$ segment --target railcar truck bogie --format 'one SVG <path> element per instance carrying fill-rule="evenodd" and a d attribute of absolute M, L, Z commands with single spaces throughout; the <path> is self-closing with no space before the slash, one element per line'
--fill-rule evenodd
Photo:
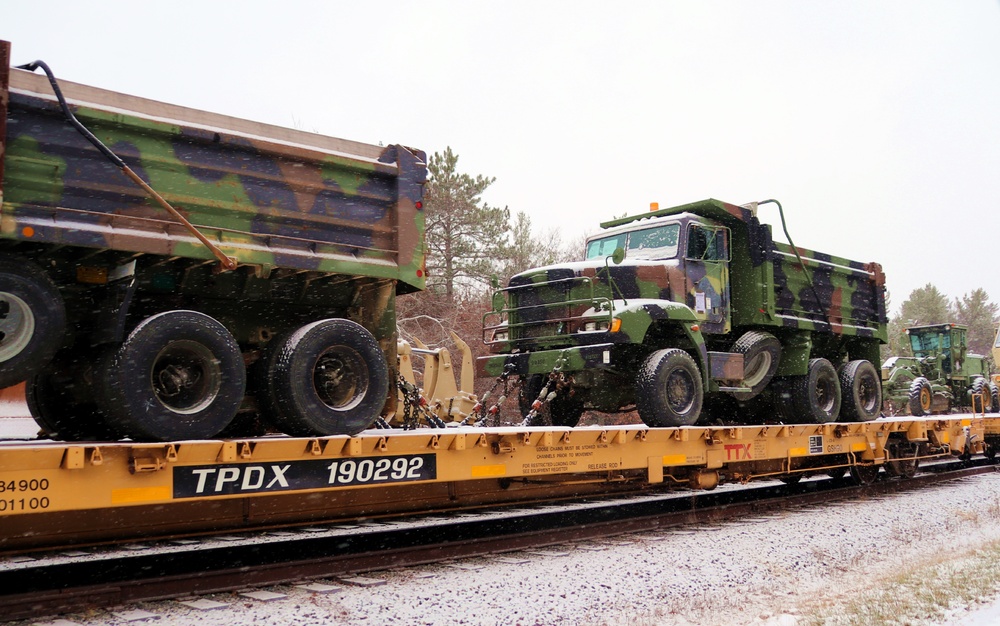
<path fill-rule="evenodd" d="M 46 64 L 34 61 L 23 69 L 10 66 L 10 43 L 0 44 L 0 387 L 26 381 L 28 406 L 45 432 L 62 439 L 122 437 L 151 441 L 215 437 L 239 416 L 261 416 L 298 435 L 354 434 L 395 410 L 396 335 L 395 296 L 424 288 L 422 193 L 427 171 L 425 153 L 399 145 L 376 146 L 277 127 L 167 104 L 55 79 Z"/>
<path fill-rule="evenodd" d="M 585 260 L 523 271 L 493 295 L 493 310 L 484 317 L 484 340 L 495 354 L 479 359 L 478 370 L 486 376 L 517 375 L 523 380 L 522 409 L 548 378 L 559 381 L 551 402 L 573 402 L 575 419 L 581 410 L 620 411 L 634 405 L 643 421 L 650 426 L 680 426 L 701 423 L 749 423 L 779 419 L 786 423 L 875 420 L 881 412 L 881 387 L 877 367 L 880 344 L 887 340 L 884 276 L 878 263 L 861 263 L 772 241 L 770 227 L 757 219 L 757 203 L 740 207 L 714 199 L 661 210 L 654 205 L 649 213 L 604 223 L 604 231 L 588 240 Z"/>

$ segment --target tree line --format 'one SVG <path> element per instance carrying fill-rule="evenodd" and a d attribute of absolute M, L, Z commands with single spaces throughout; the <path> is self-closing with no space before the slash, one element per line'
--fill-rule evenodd
<path fill-rule="evenodd" d="M 967 326 L 967 344 L 969 352 L 985 355 L 992 364 L 992 348 L 1000 316 L 1000 306 L 990 301 L 989 295 L 984 289 L 979 288 L 952 301 L 933 285 L 929 283 L 923 287 L 913 290 L 902 304 L 898 313 L 891 318 L 889 324 L 889 344 L 883 347 L 883 356 L 910 356 L 912 352 L 904 330 L 910 327 L 946 323 L 954 323 Z"/>

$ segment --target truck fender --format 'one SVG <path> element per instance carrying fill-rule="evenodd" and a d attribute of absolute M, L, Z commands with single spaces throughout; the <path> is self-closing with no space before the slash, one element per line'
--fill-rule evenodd
<path fill-rule="evenodd" d="M 699 368 L 705 392 L 710 390 L 710 372 L 707 346 L 700 328 L 700 323 L 691 309 L 682 304 L 674 302 L 630 300 L 628 306 L 615 308 L 615 317 L 622 319 L 621 331 L 630 337 L 632 343 L 649 345 L 656 348 L 673 347 L 683 347 L 691 350 Z M 678 328 L 690 345 L 686 346 L 666 346 L 656 337 L 650 335 L 664 328 Z"/>

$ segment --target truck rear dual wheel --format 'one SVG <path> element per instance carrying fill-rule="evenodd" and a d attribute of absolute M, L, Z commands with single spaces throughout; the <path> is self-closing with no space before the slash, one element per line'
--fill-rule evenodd
<path fill-rule="evenodd" d="M 50 362 L 62 343 L 66 329 L 66 315 L 63 300 L 57 288 L 45 272 L 32 263 L 18 257 L 0 256 L 0 388 L 8 387 L 31 378 Z"/>
<path fill-rule="evenodd" d="M 196 311 L 176 310 L 159 313 L 145 319 L 133 330 L 122 344 L 110 352 L 102 369 L 97 400 L 113 429 L 136 440 L 161 441 L 212 438 L 231 422 L 245 396 L 246 372 L 241 351 L 234 337 L 222 324 L 209 316 Z"/>
<path fill-rule="evenodd" d="M 652 427 L 671 427 L 693 425 L 698 421 L 701 411 L 704 391 L 698 366 L 688 353 L 680 349 L 666 349 L 656 351 L 649 355 L 637 374 L 636 381 L 636 407 L 640 417 L 644 423 Z"/>
<path fill-rule="evenodd" d="M 870 421 L 878 418 L 881 410 L 882 401 L 881 380 L 879 372 L 872 363 L 866 360 L 857 360 L 849 362 L 841 367 L 838 373 L 841 388 L 842 402 L 839 420 L 845 422 L 855 422 Z"/>
<path fill-rule="evenodd" d="M 809 361 L 806 375 L 788 377 L 776 383 L 774 391 L 774 402 L 776 410 L 786 423 L 825 423 L 835 421 L 840 414 L 842 398 L 840 381 L 834 366 L 825 358 L 814 358 Z"/>
<path fill-rule="evenodd" d="M 908 408 L 911 415 L 917 417 L 930 415 L 933 397 L 931 385 L 927 379 L 923 377 L 917 377 L 912 381 L 909 389 L 908 402 Z"/>
<path fill-rule="evenodd" d="M 283 432 L 297 436 L 354 435 L 370 427 L 379 416 L 386 400 L 389 388 L 389 371 L 384 354 L 374 336 L 360 324 L 344 319 L 328 319 L 307 324 L 278 342 L 264 359 L 262 377 L 257 389 L 258 398 L 271 421 Z"/>
<path fill-rule="evenodd" d="M 90 383 L 100 361 L 84 351 L 70 348 L 59 351 L 51 361 L 39 373 L 28 379 L 25 390 L 26 402 L 33 418 L 45 434 L 53 439 L 67 441 L 98 441 L 117 440 L 120 436 L 108 423 L 96 404 L 93 392 L 94 386 Z"/>

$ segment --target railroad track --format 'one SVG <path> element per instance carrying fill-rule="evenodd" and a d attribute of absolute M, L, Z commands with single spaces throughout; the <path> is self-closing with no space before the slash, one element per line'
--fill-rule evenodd
<path fill-rule="evenodd" d="M 528 507 L 483 510 L 438 517 L 419 516 L 406 519 L 302 528 L 295 532 L 279 531 L 178 541 L 146 546 L 131 544 L 95 553 L 75 552 L 37 555 L 33 560 L 10 558 L 0 566 L 0 606 L 6 619 L 20 619 L 137 602 L 198 595 L 461 558 L 692 524 L 704 524 L 808 505 L 878 495 L 907 490 L 996 470 L 991 464 L 956 469 L 953 464 L 943 464 L 908 480 L 883 480 L 859 487 L 840 480 L 807 481 L 799 484 L 723 489 L 713 492 L 644 494 Z"/>

